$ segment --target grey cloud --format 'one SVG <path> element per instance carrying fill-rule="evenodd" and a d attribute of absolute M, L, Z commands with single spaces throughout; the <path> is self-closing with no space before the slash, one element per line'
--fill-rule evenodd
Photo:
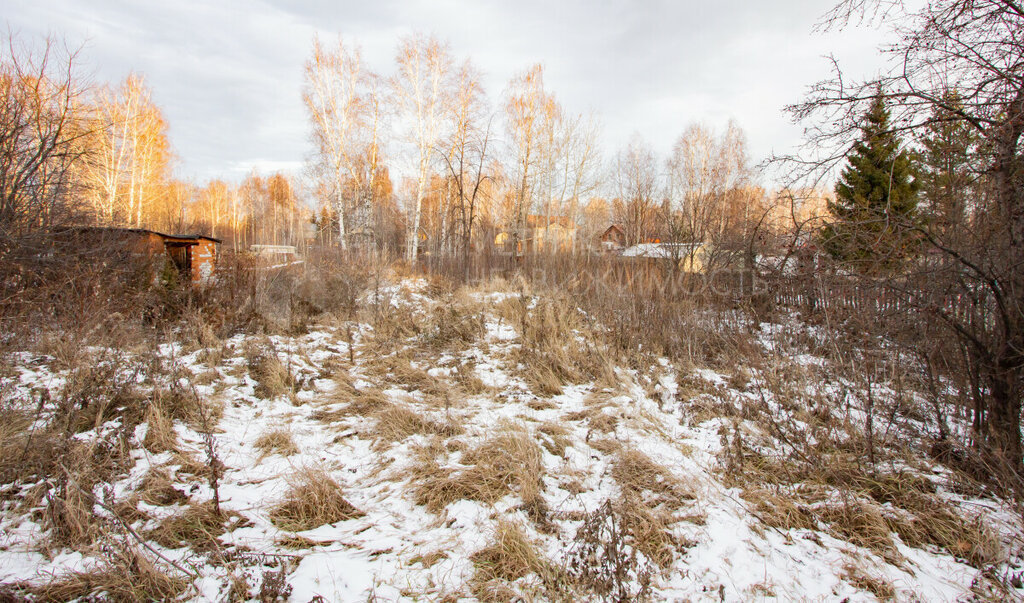
<path fill-rule="evenodd" d="M 609 154 L 637 131 L 663 153 L 688 122 L 703 120 L 720 127 L 732 115 L 747 130 L 754 157 L 796 143 L 799 132 L 780 114 L 781 105 L 798 100 L 806 84 L 825 75 L 826 64 L 818 57 L 830 50 L 852 53 L 854 67 L 870 65 L 878 56 L 863 56 L 878 37 L 871 32 L 813 37 L 809 30 L 825 7 L 817 0 L 790 0 L 784 3 L 731 0 L 716 3 L 660 0 L 633 1 L 525 0 L 519 2 L 432 0 L 331 1 L 233 0 L 213 3 L 196 0 L 160 3 L 95 0 L 14 1 L 6 16 L 14 29 L 36 35 L 50 31 L 67 36 L 71 41 L 90 39 L 86 54 L 99 80 L 118 81 L 133 70 L 144 73 L 170 124 L 172 141 L 181 158 L 180 175 L 200 179 L 231 174 L 246 166 L 297 165 L 308 151 L 307 127 L 301 101 L 302 70 L 314 33 L 330 38 L 337 32 L 362 45 L 367 63 L 376 70 L 390 71 L 399 35 L 421 30 L 450 40 L 456 56 L 470 56 L 485 73 L 488 94 L 496 102 L 510 77 L 535 62 L 545 63 L 547 85 L 571 111 L 597 110 L 601 114 Z"/>

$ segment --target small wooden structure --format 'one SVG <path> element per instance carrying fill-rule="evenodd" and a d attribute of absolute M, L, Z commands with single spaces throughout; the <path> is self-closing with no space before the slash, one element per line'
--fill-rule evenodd
<path fill-rule="evenodd" d="M 183 280 L 195 286 L 208 282 L 214 276 L 218 255 L 219 239 L 202 235 L 174 235 L 138 228 L 94 227 L 74 227 L 63 229 L 56 234 L 63 244 L 82 250 L 89 249 L 106 252 L 104 256 L 122 257 L 131 256 L 159 260 L 165 258 L 171 261 Z"/>
<path fill-rule="evenodd" d="M 612 224 L 599 236 L 600 249 L 602 252 L 609 253 L 619 252 L 626 247 L 626 236 L 624 230 L 616 224 Z"/>

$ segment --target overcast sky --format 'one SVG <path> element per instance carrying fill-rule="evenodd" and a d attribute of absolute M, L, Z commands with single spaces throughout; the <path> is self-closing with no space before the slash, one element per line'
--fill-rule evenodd
<path fill-rule="evenodd" d="M 201 183 L 215 176 L 239 181 L 249 170 L 297 170 L 310 150 L 307 121 L 301 101 L 302 69 L 316 33 L 329 39 L 338 33 L 362 46 L 364 59 L 378 72 L 390 73 L 399 37 L 418 30 L 448 40 L 455 57 L 471 57 L 484 74 L 487 94 L 497 102 L 510 78 L 538 61 L 545 65 L 545 84 L 570 112 L 597 111 L 603 124 L 603 147 L 609 156 L 636 132 L 664 155 L 688 123 L 699 121 L 720 130 L 733 117 L 747 133 L 752 160 L 789 150 L 800 140 L 800 130 L 781 112 L 784 105 L 798 101 L 808 85 L 828 74 L 827 54 L 835 54 L 850 73 L 866 75 L 880 68 L 879 33 L 866 28 L 815 35 L 811 29 L 832 3 L 812 0 L 637 0 L 518 0 L 505 2 L 477 0 L 216 0 L 1 0 L 10 30 L 23 37 L 53 34 L 85 46 L 83 66 L 95 81 L 121 81 L 131 70 L 144 75 L 169 123 L 171 142 L 178 155 L 177 175 Z"/>

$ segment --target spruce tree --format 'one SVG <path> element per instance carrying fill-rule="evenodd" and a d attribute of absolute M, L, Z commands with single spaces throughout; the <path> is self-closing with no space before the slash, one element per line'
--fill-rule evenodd
<path fill-rule="evenodd" d="M 957 236 L 964 225 L 971 210 L 971 199 L 979 194 L 977 181 L 979 170 L 977 165 L 979 137 L 969 123 L 961 117 L 962 102 L 956 91 L 948 91 L 932 113 L 922 140 L 921 163 L 921 198 L 927 209 L 929 226 L 936 235 L 945 239 Z"/>
<path fill-rule="evenodd" d="M 864 117 L 860 138 L 847 156 L 847 163 L 835 188 L 835 200 L 828 205 L 832 220 L 822 233 L 822 246 L 832 256 L 861 272 L 881 272 L 895 269 L 912 253 L 917 239 L 914 228 L 920 225 L 917 203 L 919 183 L 916 179 L 912 156 L 908 151 L 901 149 L 901 140 L 891 129 L 889 112 L 879 91 Z"/>

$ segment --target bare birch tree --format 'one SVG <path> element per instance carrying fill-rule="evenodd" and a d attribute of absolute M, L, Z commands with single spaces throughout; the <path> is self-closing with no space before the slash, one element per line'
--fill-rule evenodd
<path fill-rule="evenodd" d="M 452 131 L 444 149 L 440 149 L 446 165 L 448 180 L 453 184 L 455 204 L 454 212 L 459 247 L 464 259 L 468 259 L 472 244 L 478 209 L 485 183 L 492 178 L 487 172 L 491 140 L 492 118 L 489 114 L 478 70 L 467 60 L 457 69 L 455 91 L 451 108 Z"/>
<path fill-rule="evenodd" d="M 392 88 L 400 111 L 409 122 L 409 138 L 416 150 L 416 165 L 417 181 L 415 199 L 411 208 L 408 236 L 406 242 L 406 259 L 411 262 L 416 261 L 419 249 L 421 214 L 424 199 L 427 195 L 430 178 L 430 164 L 431 156 L 442 135 L 442 127 L 450 94 L 451 59 L 448 46 L 436 38 L 417 34 L 401 40 L 396 58 L 397 73 L 391 80 Z"/>
<path fill-rule="evenodd" d="M 536 64 L 523 73 L 513 78 L 510 83 L 505 104 L 506 124 L 512 161 L 512 168 L 510 176 L 514 179 L 514 196 L 512 246 L 513 254 L 518 253 L 520 243 L 525 235 L 525 218 L 530 206 L 533 171 L 536 163 L 545 110 L 549 112 L 553 100 L 544 88 L 543 77 L 543 66 Z"/>
<path fill-rule="evenodd" d="M 305 87 L 303 96 L 311 121 L 317 156 L 331 185 L 322 187 L 333 192 L 333 204 L 338 217 L 338 241 L 343 250 L 347 249 L 347 205 L 344 197 L 346 177 L 358 181 L 357 160 L 362 150 L 358 142 L 358 131 L 363 125 L 366 108 L 364 93 L 365 77 L 359 47 L 347 47 L 340 35 L 333 50 L 326 48 L 314 37 L 313 54 L 305 66 Z"/>

